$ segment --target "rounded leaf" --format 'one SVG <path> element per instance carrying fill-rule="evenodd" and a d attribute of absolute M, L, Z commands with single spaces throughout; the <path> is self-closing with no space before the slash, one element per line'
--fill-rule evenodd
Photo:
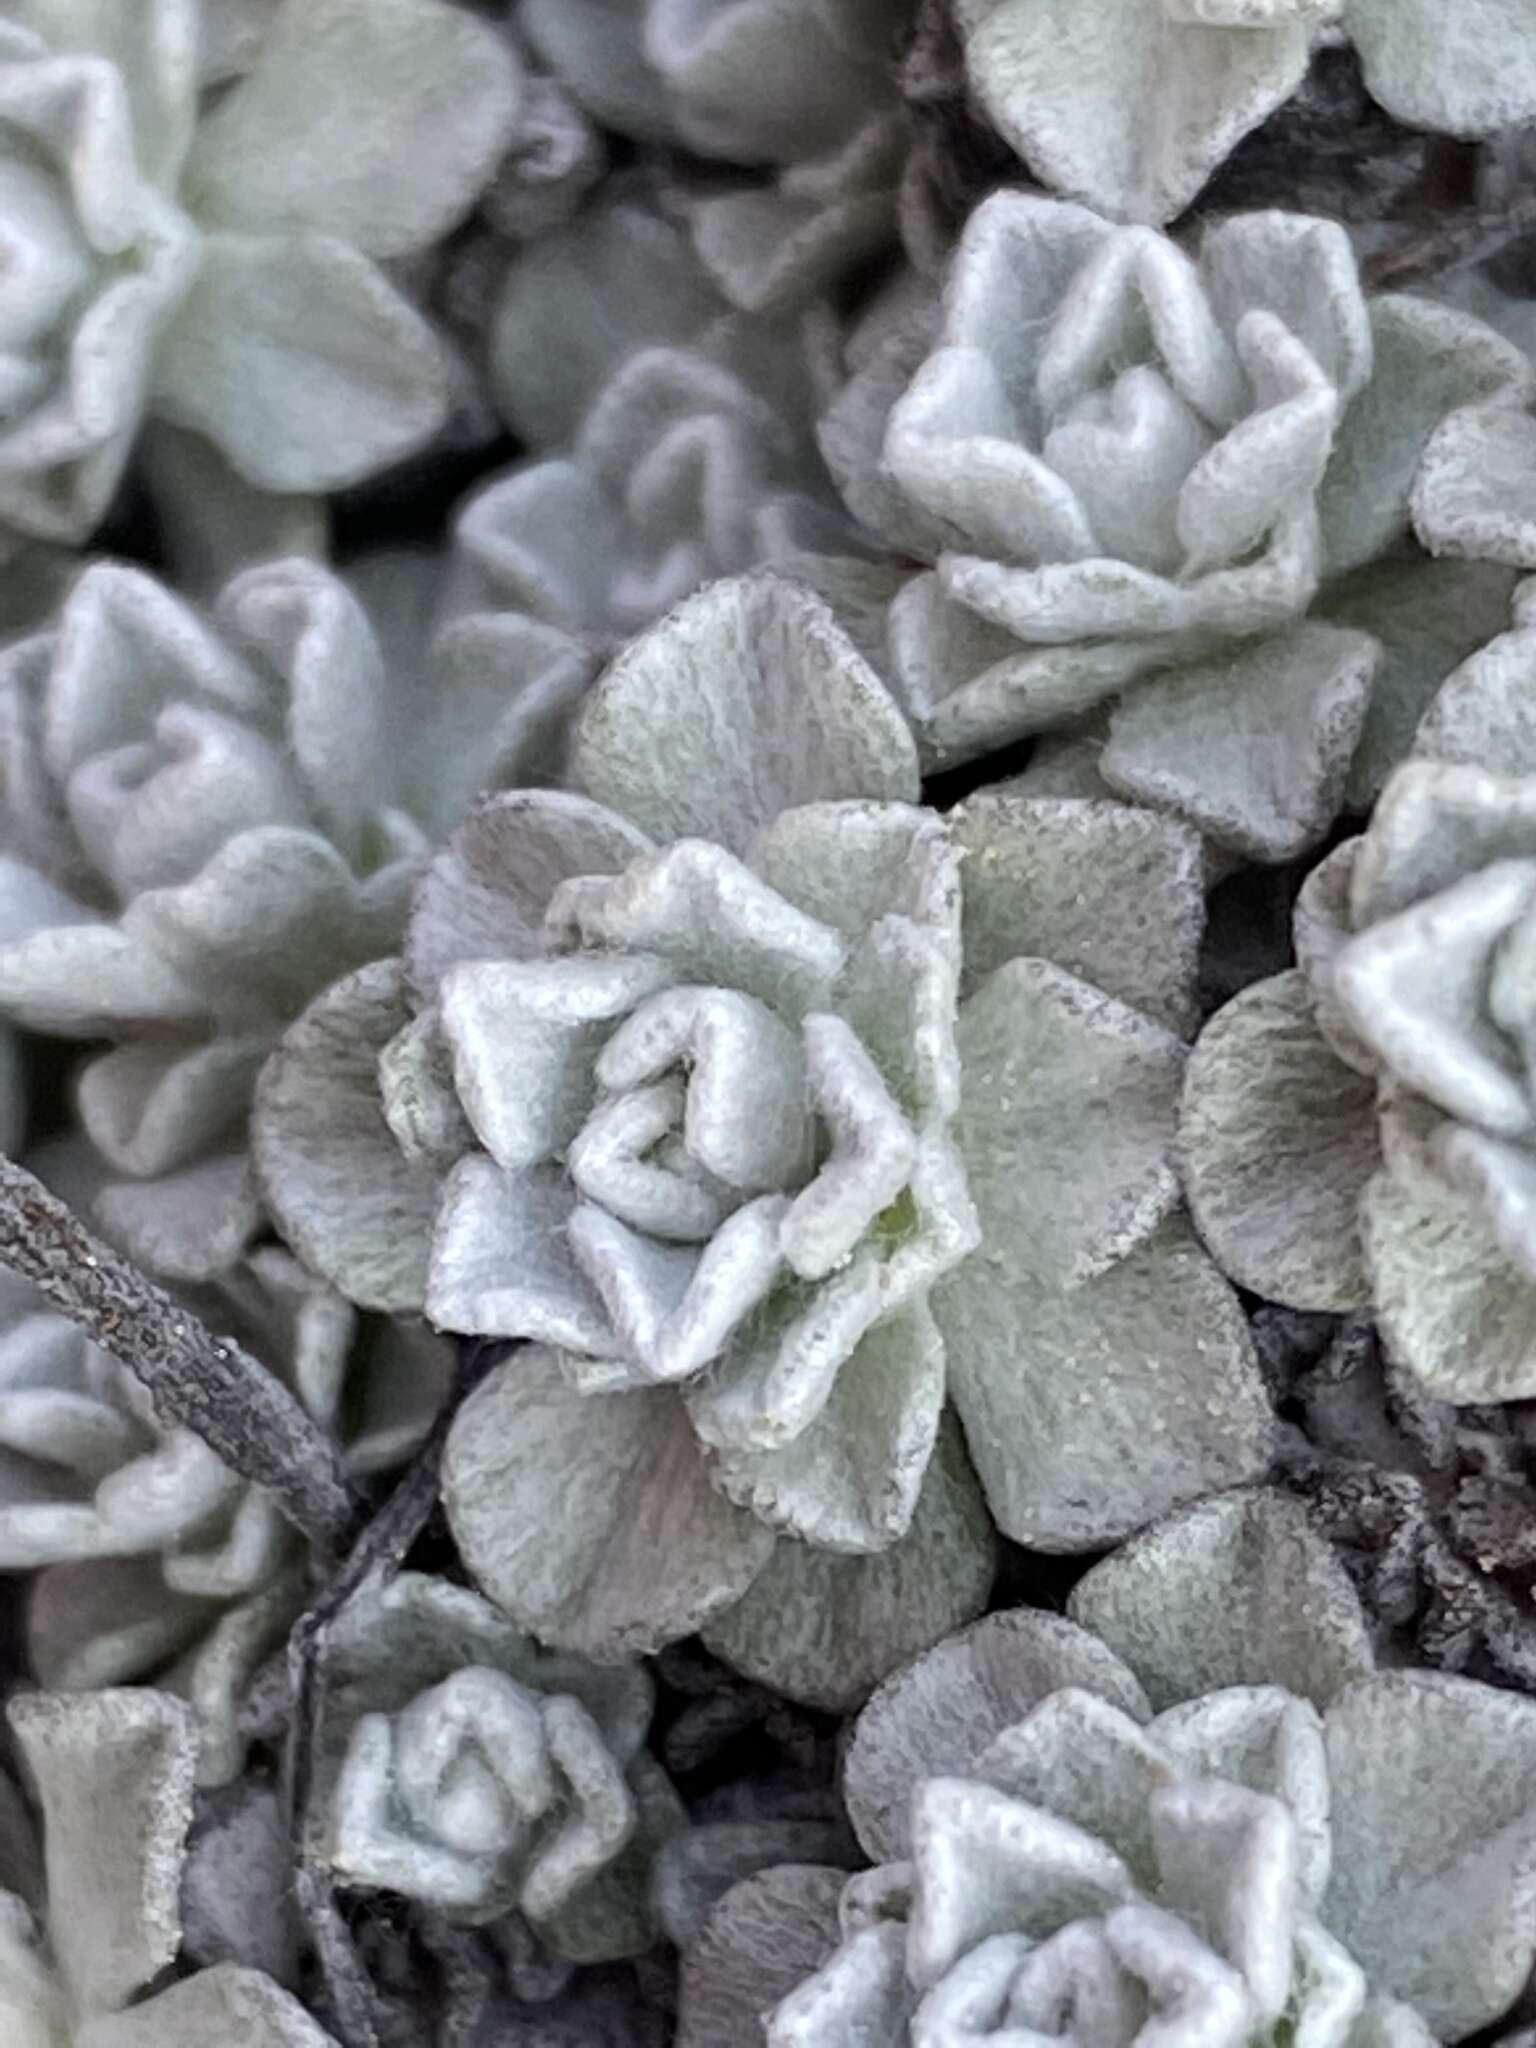
<path fill-rule="evenodd" d="M 1322 1707 L 1343 1685 L 1374 1668 L 1370 1634 L 1357 1596 L 1333 1549 L 1314 1531 L 1302 1504 L 1270 1488 L 1231 1491 L 1185 1509 L 1139 1534 L 1085 1576 L 1069 1597 L 1069 1612 L 1135 1669 L 1157 1711 L 1224 1686 L 1280 1685 Z"/>
<path fill-rule="evenodd" d="M 1361 1307 L 1370 1300 L 1358 1221 L 1361 1194 L 1380 1161 L 1373 1083 L 1338 1060 L 1318 1028 L 1306 979 L 1295 970 L 1254 984 L 1218 1011 L 1196 1042 L 1185 1079 L 1180 1138 L 1185 1186 L 1196 1227 L 1225 1273 L 1241 1286 L 1294 1308 L 1343 1311 Z"/>
<path fill-rule="evenodd" d="M 1443 421 L 1460 407 L 1491 398 L 1517 402 L 1531 389 L 1532 369 L 1520 349 L 1483 322 L 1454 307 L 1412 294 L 1380 293 L 1369 301 L 1374 359 L 1372 379 L 1347 408 L 1341 420 L 1319 496 L 1326 573 L 1332 577 L 1370 562 L 1409 533 L 1412 488 L 1427 445 Z"/>
<path fill-rule="evenodd" d="M 1104 779 L 1118 794 L 1183 816 L 1219 845 L 1253 861 L 1278 862 L 1295 858 L 1325 836 L 1343 801 L 1346 778 L 1365 721 L 1382 649 L 1370 636 L 1311 621 L 1243 644 L 1212 662 L 1185 665 L 1143 682 L 1111 715 L 1109 739 L 1099 760 Z"/>
<path fill-rule="evenodd" d="M 1373 637 L 1382 649 L 1360 737 L 1349 770 L 1344 804 L 1353 811 L 1368 808 L 1395 766 L 1411 753 L 1438 751 L 1420 746 L 1415 729 L 1452 671 L 1475 655 L 1505 627 L 1516 572 L 1495 563 L 1427 557 L 1415 548 L 1388 555 L 1332 583 L 1319 607 L 1336 624 L 1360 629 Z"/>
<path fill-rule="evenodd" d="M 173 423 L 208 436 L 246 482 L 276 493 L 330 491 L 347 487 L 414 453 L 444 424 L 450 405 L 448 361 L 435 333 L 370 259 L 334 237 L 211 235 L 205 238 L 198 273 L 156 353 L 154 405 Z"/>
<path fill-rule="evenodd" d="M 498 1365 L 460 1408 L 444 1451 L 442 1491 L 450 1526 L 476 1583 L 513 1619 L 553 1646 L 608 1660 L 646 1653 L 692 1632 L 741 1596 L 768 1560 L 775 1541 L 769 1529 L 715 1493 L 685 1409 L 674 1391 L 663 1388 L 611 1394 L 579 1394 L 563 1377 L 559 1353 L 529 1344 Z"/>
<path fill-rule="evenodd" d="M 510 261 L 490 323 L 490 381 L 501 412 L 517 437 L 534 450 L 557 448 L 572 442 L 591 404 L 630 354 L 644 347 L 689 341 L 726 310 L 680 228 L 628 202 L 590 208 L 564 229 L 539 237 Z M 567 0 L 548 0 L 568 19 L 590 19 L 592 8 Z"/>
<path fill-rule="evenodd" d="M 1416 532 L 1437 554 L 1502 563 L 1515 568 L 1536 567 L 1536 493 L 1531 484 L 1536 458 L 1536 422 L 1518 405 L 1495 402 L 1463 409 L 1449 416 L 1430 438 L 1413 485 L 1412 510 Z"/>
<path fill-rule="evenodd" d="M 398 961 L 379 961 L 340 981 L 313 1002 L 286 1034 L 259 1078 L 252 1120 L 253 1155 L 264 1198 L 282 1234 L 308 1265 L 360 1305 L 393 1313 L 414 1312 L 422 1307 L 440 1177 L 404 1156 L 385 1117 L 378 1072 L 378 1056 L 410 1019 Z"/>
<path fill-rule="evenodd" d="M 1477 4 L 1443 7 L 1434 0 L 1349 0 L 1346 23 L 1359 55 L 1370 95 L 1406 125 L 1464 136 L 1480 136 L 1536 118 L 1536 55 L 1529 12 L 1521 0 L 1477 0 Z"/>
<path fill-rule="evenodd" d="M 1332 1799 L 1333 1868 L 1320 1916 L 1367 1971 L 1373 1988 L 1412 2005 L 1440 2040 L 1457 2041 L 1501 2017 L 1521 1992 L 1536 1956 L 1536 1702 L 1460 1677 L 1414 1671 L 1381 1673 L 1347 1687 L 1327 1710 L 1324 1726 Z"/>
<path fill-rule="evenodd" d="M 697 834 L 741 854 L 757 832 L 785 809 L 826 799 L 864 797 L 912 803 L 920 792 L 915 744 L 892 699 L 818 597 L 775 575 L 728 578 L 708 586 L 631 644 L 598 682 L 586 704 L 575 742 L 574 779 L 593 797 L 630 819 L 661 843 Z"/>
<path fill-rule="evenodd" d="M 1457 1403 L 1485 1403 L 1527 1399 L 1536 1394 L 1536 1341 L 1530 1276 L 1498 1242 L 1464 1193 L 1451 1187 L 1405 1149 L 1375 1176 L 1362 1197 L 1362 1227 L 1376 1310 L 1389 1351 L 1435 1399 Z"/>
<path fill-rule="evenodd" d="M 1098 1695 L 1139 1723 L 1151 1717 L 1148 1700 L 1134 1674 L 1090 1632 L 1058 1614 L 1024 1607 L 988 1616 L 949 1637 L 886 1682 L 859 1716 L 845 1759 L 843 1788 L 850 1819 L 866 1853 L 877 1863 L 901 1860 L 911 1852 L 911 1798 L 917 1786 L 931 1777 L 965 1776 L 1000 1733 L 1024 1719 L 1048 1694 L 1070 1687 Z"/>
<path fill-rule="evenodd" d="M 444 972 L 460 962 L 478 959 L 530 959 L 542 955 L 542 919 L 557 885 L 576 876 L 615 873 L 653 848 L 649 840 L 625 820 L 582 797 L 561 791 L 516 790 L 495 793 L 476 806 L 427 868 L 414 898 L 407 931 L 405 958 L 411 986 L 422 1003 L 431 999 Z"/>
<path fill-rule="evenodd" d="M 1267 1472 L 1273 1453 L 1273 1418 L 1241 1304 L 1180 1215 L 1174 1215 L 1106 1270 L 1072 1284 L 1037 1278 L 1026 1271 L 1016 1239 L 1001 1233 L 936 1289 L 930 1305 L 945 1337 L 952 1393 L 993 1516 L 1014 1540 L 1051 1552 L 1089 1551 L 1118 1540 L 1153 1517 L 1218 1488 L 1255 1480 Z"/>
<path fill-rule="evenodd" d="M 787 1864 L 764 1871 L 730 1888 L 684 1954 L 679 1990 L 676 2048 L 717 2048 L 758 2039 L 763 2015 L 826 1962 L 842 1940 L 837 1906 L 846 1876 L 842 1870 Z"/>
<path fill-rule="evenodd" d="M 1479 766 L 1497 774 L 1526 776 L 1536 773 L 1536 579 L 1517 584 L 1512 600 L 1512 629 L 1489 639 L 1448 675 L 1430 703 L 1414 738 L 1413 753 L 1436 760 Z"/>
<path fill-rule="evenodd" d="M 964 0 L 957 10 L 971 86 L 994 123 L 1044 182 L 1120 218 L 1161 222 L 1183 210 L 1238 141 L 1295 91 L 1306 71 L 1311 39 L 1305 26 L 1292 20 L 1265 27 L 1208 26 L 1177 20 L 1173 9 L 1144 0 Z"/>
<path fill-rule="evenodd" d="M 508 44 L 461 8 L 433 0 L 307 0 L 281 9 L 247 74 L 199 126 L 185 173 L 185 195 L 194 212 L 214 227 L 252 234 L 314 231 L 330 235 L 376 256 L 398 256 L 440 238 L 467 213 L 512 141 L 523 83 Z"/>
<path fill-rule="evenodd" d="M 689 1403 L 696 1427 L 712 1446 L 712 1470 L 720 1491 L 782 1533 L 844 1556 L 880 1553 L 909 1534 L 933 1455 L 944 1399 L 943 1343 L 925 1308 L 916 1303 L 881 1320 L 865 1332 L 839 1366 L 829 1398 L 809 1425 L 787 1443 L 763 1446 L 715 1441 L 697 1403 Z M 987 1521 L 977 1500 L 975 1514 L 984 1529 Z M 857 1655 L 857 1640 L 848 1638 L 844 1648 Z"/>
<path fill-rule="evenodd" d="M 1170 1031 L 1045 959 L 1026 957 L 1006 961 L 972 994 L 961 1010 L 958 1031 L 963 1073 L 962 1100 L 954 1128 L 987 1245 L 997 1254 L 1006 1246 L 1019 1279 L 1064 1287 L 1106 1270 L 1147 1237 L 1178 1203 L 1173 1156 L 1176 1112 L 1187 1049 Z"/>
<path fill-rule="evenodd" d="M 1182 822 L 1117 803 L 983 791 L 950 814 L 951 830 L 967 856 L 962 870 L 966 993 L 1007 960 L 1023 955 L 1047 959 L 1174 1032 L 1189 1032 L 1195 1017 L 1195 975 L 1205 916 L 1199 835 Z"/>
<path fill-rule="evenodd" d="M 976 1613 L 984 1605 L 994 1577 L 997 1547 L 989 1518 L 953 1423 L 943 1427 L 907 1533 L 888 1549 L 873 1557 L 836 1555 L 797 1541 L 782 1541 L 743 1598 L 704 1631 L 710 1648 L 741 1672 L 804 1704 L 843 1714 L 854 1710 L 894 1667 Z"/>

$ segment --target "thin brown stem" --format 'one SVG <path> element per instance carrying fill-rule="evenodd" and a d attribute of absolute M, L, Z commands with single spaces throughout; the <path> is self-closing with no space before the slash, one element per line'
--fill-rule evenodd
<path fill-rule="evenodd" d="M 380 2014 L 374 1993 L 337 1903 L 332 1875 L 315 1857 L 312 1779 L 322 1733 L 329 1629 L 373 1575 L 392 1577 L 429 1522 L 437 1499 L 441 1461 L 447 1435 L 459 1406 L 507 1346 L 475 1340 L 461 1344 L 454 1383 L 414 1461 L 309 1608 L 293 1625 L 287 1650 L 290 1714 L 284 1773 L 290 1833 L 295 1849 L 295 1893 L 314 1944 L 334 2027 L 345 2048 L 380 2048 Z"/>
<path fill-rule="evenodd" d="M 359 1509 L 334 1446 L 277 1378 L 231 1339 L 216 1337 L 198 1318 L 91 1231 L 27 1170 L 0 1154 L 0 1261 L 32 1282 L 45 1299 L 127 1367 L 146 1387 L 163 1422 L 192 1429 L 236 1472 L 268 1492 L 282 1513 L 325 1555 L 339 1554 L 355 1529 Z"/>
<path fill-rule="evenodd" d="M 1364 280 L 1372 290 L 1401 289 L 1440 274 L 1490 260 L 1511 243 L 1536 230 L 1536 195 L 1525 195 L 1498 211 L 1468 209 L 1448 214 L 1427 227 L 1375 252 L 1363 265 Z"/>

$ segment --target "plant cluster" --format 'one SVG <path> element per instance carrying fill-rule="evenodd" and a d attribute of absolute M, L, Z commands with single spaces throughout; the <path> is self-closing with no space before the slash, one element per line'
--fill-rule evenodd
<path fill-rule="evenodd" d="M 22 2048 L 1529 2048 L 1536 1980 L 1536 15 L 1517 0 L 0 0 L 0 2045 Z"/>

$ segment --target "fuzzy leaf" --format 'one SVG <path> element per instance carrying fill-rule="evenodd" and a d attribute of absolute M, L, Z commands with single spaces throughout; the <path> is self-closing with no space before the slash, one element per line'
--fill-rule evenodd
<path fill-rule="evenodd" d="M 1351 1680 L 1370 1672 L 1374 1663 L 1366 1617 L 1332 1548 L 1314 1532 L 1301 1505 L 1273 1490 L 1259 1488 L 1222 1494 L 1173 1515 L 1133 1539 L 1079 1582 L 1068 1602 L 1071 1616 L 1127 1660 L 1159 1710 L 1224 1685 L 1279 1684 L 1322 1707 Z"/>
<path fill-rule="evenodd" d="M 1045 182 L 1119 217 L 1160 222 L 1183 210 L 1232 147 L 1296 89 L 1306 68 L 1309 43 L 1306 28 L 1277 10 L 1273 26 L 1202 26 L 1161 5 L 1145 6 L 1138 0 L 1094 0 L 1035 6 L 1028 0 L 966 0 L 960 14 L 971 86 L 1001 131 Z"/>
<path fill-rule="evenodd" d="M 841 1556 L 798 1541 L 782 1541 L 743 1598 L 705 1628 L 708 1645 L 743 1673 L 795 1699 L 835 1712 L 851 1712 L 901 1659 L 915 1654 L 971 1616 L 985 1600 L 995 1570 L 995 1541 L 954 1425 L 946 1424 L 925 1474 L 910 1525 L 900 1539 L 875 1557 Z"/>
<path fill-rule="evenodd" d="M 1022 1607 L 988 1617 L 945 1639 L 881 1686 L 857 1721 L 845 1764 L 844 1789 L 850 1817 L 865 1853 L 878 1862 L 898 1861 L 910 1853 L 911 1796 L 917 1785 L 932 1776 L 967 1774 L 998 1737 L 1060 1688 L 1073 1688 L 1099 1696 L 1138 1723 L 1151 1717 L 1146 1698 L 1132 1672 L 1091 1633 L 1060 1615 Z"/>
<path fill-rule="evenodd" d="M 895 706 L 819 600 L 776 577 L 722 580 L 686 603 L 627 649 L 602 678 L 587 705 L 576 740 L 575 773 L 583 788 L 662 842 L 696 833 L 739 851 L 783 809 L 823 799 L 860 796 L 910 802 L 917 796 L 916 750 Z"/>
<path fill-rule="evenodd" d="M 1458 2039 L 1499 2017 L 1524 1985 L 1536 1948 L 1531 1929 L 1531 1900 L 1536 1888 L 1536 1708 L 1526 1699 L 1455 1677 L 1417 1671 L 1380 1673 L 1349 1686 L 1331 1703 L 1324 1719 L 1332 1787 L 1334 1862 L 1322 1917 L 1368 1971 L 1374 1987 L 1413 2005 L 1440 2039 Z"/>
<path fill-rule="evenodd" d="M 714 1492 L 685 1412 L 671 1389 L 583 1395 L 565 1382 L 559 1354 L 529 1345 L 498 1365 L 458 1412 L 444 1455 L 443 1497 L 455 1537 L 476 1580 L 508 1614 L 552 1644 L 606 1660 L 651 1649 L 690 1633 L 741 1595 L 769 1558 L 772 1532 Z"/>
<path fill-rule="evenodd" d="M 86 2010 L 110 2010 L 134 1998 L 174 1957 L 180 1942 L 179 1893 L 186 1831 L 191 1821 L 195 1741 L 190 1713 L 166 1695 L 148 1691 L 109 1691 L 81 1696 L 35 1693 L 12 1702 L 8 1714 L 43 1808 L 48 1889 L 56 1908 L 50 1930 L 54 1952 L 67 1985 Z"/>
<path fill-rule="evenodd" d="M 1145 681 L 1112 715 L 1099 770 L 1116 794 L 1181 815 L 1219 845 L 1253 861 L 1276 862 L 1293 859 L 1324 838 L 1343 802 L 1346 779 L 1367 714 L 1381 649 L 1368 636 L 1310 622 L 1241 646 L 1218 661 L 1179 667 Z"/>
<path fill-rule="evenodd" d="M 808 1974 L 821 1967 L 839 1941 L 837 1903 L 844 1879 L 841 1871 L 787 1863 L 747 1879 L 727 1892 L 684 1955 L 679 1992 L 677 2048 L 716 2048 L 720 2042 L 750 2039 L 762 2016 Z"/>
<path fill-rule="evenodd" d="M 296 1250 L 344 1293 L 368 1306 L 401 1313 L 421 1307 L 439 1178 L 433 1171 L 405 1159 L 385 1118 L 377 1070 L 378 1057 L 408 1019 L 398 962 L 380 962 L 343 980 L 316 1001 L 295 1024 L 263 1072 L 252 1122 L 253 1151 L 266 1202 Z"/>
<path fill-rule="evenodd" d="M 1185 1184 L 1197 1229 L 1229 1278 L 1263 1295 L 1299 1308 L 1341 1310 L 1360 1307 L 1370 1299 L 1357 1219 L 1362 1191 L 1379 1164 L 1374 1085 L 1337 1059 L 1315 1024 L 1307 982 L 1294 971 L 1247 988 L 1211 1020 L 1197 1043 L 1187 1071 L 1180 1135 Z"/>
<path fill-rule="evenodd" d="M 255 64 L 200 125 L 185 175 L 190 206 L 213 228 L 258 235 L 309 231 L 332 236 L 374 256 L 397 256 L 442 237 L 465 215 L 511 142 L 523 84 L 507 45 L 462 11 L 430 0 L 311 0 L 311 5 L 284 8 L 258 48 Z"/>
<path fill-rule="evenodd" d="M 1184 824 L 1111 803 L 1015 796 L 985 791 L 951 814 L 952 828 L 967 857 L 963 866 L 966 993 L 1008 960 L 1026 954 L 1046 959 L 1182 1036 L 1194 1018 L 1194 973 L 1204 918 L 1202 865 L 1198 837 Z"/>
<path fill-rule="evenodd" d="M 207 435 L 246 481 L 270 491 L 307 492 L 337 490 L 411 454 L 433 436 L 448 415 L 447 361 L 433 332 L 367 257 L 336 238 L 307 233 L 299 236 L 211 235 L 205 238 L 198 274 L 156 356 L 155 406 L 177 425 Z"/>
<path fill-rule="evenodd" d="M 1068 1284 L 1030 1274 L 1012 1244 L 989 1259 L 985 1241 L 969 1267 L 935 1290 L 932 1307 L 945 1337 L 952 1392 L 993 1516 L 1013 1539 L 1052 1552 L 1092 1550 L 1119 1539 L 1150 1518 L 1220 1486 L 1258 1479 L 1272 1455 L 1273 1421 L 1238 1300 L 1180 1217 L 1174 1215 L 1104 1271 Z"/>

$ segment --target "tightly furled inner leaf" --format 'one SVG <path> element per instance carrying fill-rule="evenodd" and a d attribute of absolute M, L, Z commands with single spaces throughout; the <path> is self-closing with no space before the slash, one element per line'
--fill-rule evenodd
<path fill-rule="evenodd" d="M 838 846 L 838 814 L 783 813 L 753 865 L 708 842 L 684 839 L 613 876 L 577 875 L 556 887 L 545 915 L 540 959 L 464 962 L 442 977 L 439 1012 L 465 1114 L 502 1174 L 501 1201 L 565 1219 L 565 1253 L 529 1225 L 517 1230 L 533 1261 L 520 1334 L 579 1347 L 590 1361 L 571 1366 L 585 1386 L 612 1388 L 682 1381 L 719 1367 L 691 1404 L 702 1434 L 725 1447 L 771 1449 L 801 1433 L 825 1406 L 837 1368 L 875 1323 L 913 1301 L 975 1241 L 958 1196 L 959 1166 L 943 1131 L 958 1088 L 952 1029 L 957 975 L 956 876 L 938 825 L 897 807 L 862 807 L 857 824 L 896 873 L 911 859 L 917 900 L 841 931 L 787 899 L 765 879 L 785 857 Z M 452 1223 L 439 1237 L 428 1304 L 437 1321 L 452 1323 L 456 1244 Z M 472 1155 L 457 1180 L 465 1202 L 486 1168 Z"/>

